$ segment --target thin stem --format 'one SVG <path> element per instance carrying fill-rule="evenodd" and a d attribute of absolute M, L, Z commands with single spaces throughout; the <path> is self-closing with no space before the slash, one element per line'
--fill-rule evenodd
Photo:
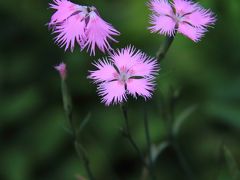
<path fill-rule="evenodd" d="M 217 159 L 215 163 L 217 167 L 214 175 L 213 179 L 221 179 L 219 178 L 221 174 L 221 170 L 223 169 L 224 165 L 224 153 L 223 149 L 224 143 L 225 142 L 221 141 L 217 150 L 217 154 L 216 152 L 217 156 L 216 159 Z"/>
<path fill-rule="evenodd" d="M 87 172 L 89 179 L 89 180 L 93 180 L 95 179 L 89 165 L 89 160 L 84 150 L 84 149 L 80 143 L 78 139 L 78 135 L 77 131 L 75 127 L 73 116 L 72 117 L 73 112 L 71 96 L 69 92 L 67 84 L 65 79 L 62 79 L 61 85 L 62 93 L 62 97 L 63 101 L 64 109 L 66 116 L 66 117 L 70 124 L 75 140 L 74 145 L 78 155 L 83 161 L 84 166 Z"/>
<path fill-rule="evenodd" d="M 174 118 L 175 99 L 171 99 L 170 101 L 169 116 L 168 128 L 169 134 L 169 139 L 174 149 L 175 150 L 181 164 L 189 179 L 193 179 L 193 175 L 191 169 L 190 169 L 186 160 L 179 146 L 175 136 L 172 135 L 172 127 L 175 117 Z M 165 40 L 160 47 L 156 55 L 157 58 L 159 63 L 163 60 L 171 45 L 175 37 L 176 33 L 176 31 L 175 31 L 172 36 L 167 36 Z"/>
<path fill-rule="evenodd" d="M 156 179 L 154 171 L 154 165 L 151 148 L 151 142 L 149 128 L 147 115 L 147 111 L 145 107 L 144 110 L 144 123 L 145 133 L 146 137 L 147 145 L 148 148 L 147 148 L 149 160 L 149 171 L 151 172 L 149 172 L 151 176 L 151 179 L 154 180 Z"/>
<path fill-rule="evenodd" d="M 163 60 L 165 56 L 173 41 L 175 37 L 175 33 L 176 34 L 175 32 L 172 36 L 167 36 L 165 40 L 160 47 L 156 55 L 157 58 L 159 63 Z"/>
<path fill-rule="evenodd" d="M 71 126 L 72 129 L 74 129 L 74 125 L 72 115 L 73 110 L 72 109 L 72 102 L 70 94 L 68 88 L 67 84 L 65 79 L 62 79 L 61 82 L 62 97 L 64 110 L 66 115 L 66 117 Z"/>
<path fill-rule="evenodd" d="M 85 151 L 81 144 L 79 144 L 76 140 L 75 143 L 75 148 L 77 152 L 79 157 L 83 160 L 84 166 L 88 175 L 88 176 L 90 180 L 94 180 L 95 179 L 92 173 L 91 169 L 89 165 L 89 161 Z"/>
<path fill-rule="evenodd" d="M 128 115 L 126 107 L 122 104 L 121 107 L 123 114 L 124 118 L 125 126 L 124 136 L 127 138 L 129 142 L 135 150 L 139 156 L 144 166 L 148 167 L 144 159 L 144 157 L 141 152 L 138 146 L 134 140 L 130 132 L 129 124 Z"/>
<path fill-rule="evenodd" d="M 168 131 L 170 138 L 171 140 L 172 138 L 173 131 L 172 128 L 173 130 L 173 126 L 175 119 L 175 110 L 176 100 L 174 95 L 174 91 L 173 87 L 171 87 L 169 93 L 170 91 L 169 98 L 169 103 L 168 107 L 169 105 L 168 123 L 167 121 L 168 125 Z"/>
<path fill-rule="evenodd" d="M 179 145 L 176 140 L 172 140 L 172 145 L 179 159 L 179 161 L 182 167 L 186 174 L 188 179 L 191 180 L 195 179 L 195 180 L 197 179 L 192 177 L 194 177 L 192 172 L 186 159 L 185 158 L 185 157 L 182 152 Z"/>
<path fill-rule="evenodd" d="M 186 175 L 189 180 L 193 180 L 194 178 L 192 171 L 178 143 L 177 137 L 173 134 L 173 126 L 175 119 L 175 111 L 176 99 L 177 101 L 173 88 L 171 88 L 170 92 L 170 96 L 169 101 L 170 99 L 169 108 L 168 124 L 169 136 L 169 141 L 170 141 L 172 146 L 175 151 L 177 156 L 178 156 L 179 161 Z"/>

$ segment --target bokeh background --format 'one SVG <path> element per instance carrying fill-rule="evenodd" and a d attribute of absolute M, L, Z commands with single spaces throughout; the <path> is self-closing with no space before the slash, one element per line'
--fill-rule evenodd
<path fill-rule="evenodd" d="M 82 143 L 86 148 L 94 175 L 101 180 L 111 180 L 140 179 L 142 172 L 142 167 L 137 155 L 119 130 L 123 125 L 123 117 L 118 106 L 104 107 L 96 93 L 96 87 L 86 78 L 89 69 L 93 69 L 91 62 L 105 55 L 98 52 L 96 57 L 91 57 L 85 52 L 81 52 L 76 47 L 73 53 L 65 51 L 53 43 L 53 38 L 46 25 L 53 11 L 48 8 L 48 0 L 35 1 L 31 0 L 10 0 L 6 1 L 0 0 L 0 9 L 1 24 L 0 33 L 0 180 L 67 180 L 76 179 L 77 175 L 87 176 L 82 163 L 75 152 L 72 137 L 69 132 L 63 111 L 59 77 L 53 66 L 62 61 L 66 62 L 68 66 L 68 82 L 73 97 L 74 109 L 74 118 L 79 122 L 83 121 L 87 114 L 91 112 L 91 117 L 81 134 Z M 217 15 L 218 20 L 216 24 L 199 43 L 195 43 L 184 37 L 178 35 L 164 60 L 161 64 L 161 70 L 157 80 L 157 89 L 152 100 L 144 103 L 147 108 L 152 140 L 157 145 L 163 142 L 167 135 L 166 121 L 161 114 L 165 108 L 161 94 L 167 100 L 172 88 L 180 93 L 177 101 L 175 114 L 176 118 L 191 107 L 195 109 L 182 124 L 177 138 L 182 151 L 194 175 L 194 179 L 211 180 L 217 179 L 226 180 L 233 179 L 221 149 L 223 143 L 232 154 L 236 163 L 240 166 L 240 16 L 240 0 L 198 0 L 204 7 L 212 9 Z M 97 7 L 102 17 L 116 27 L 121 33 L 118 44 L 113 44 L 116 49 L 131 44 L 151 55 L 153 57 L 164 38 L 156 34 L 150 34 L 147 29 L 149 16 L 149 11 L 146 6 L 146 0 L 116 0 L 86 1 L 74 0 L 75 3 L 93 5 Z M 165 149 L 157 159 L 156 168 L 158 179 L 165 180 L 187 179 L 186 174 L 174 150 L 170 147 Z M 141 99 L 135 100 L 130 98 L 128 105 L 130 120 L 131 132 L 142 151 L 146 154 L 146 143 L 143 128 L 143 104 Z"/>

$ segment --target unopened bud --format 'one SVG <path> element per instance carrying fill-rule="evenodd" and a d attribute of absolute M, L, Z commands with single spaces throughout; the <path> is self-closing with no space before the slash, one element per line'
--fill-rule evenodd
<path fill-rule="evenodd" d="M 63 63 L 61 63 L 58 65 L 54 66 L 54 67 L 59 73 L 63 81 L 64 80 L 65 80 L 67 73 L 66 64 L 62 62 Z"/>

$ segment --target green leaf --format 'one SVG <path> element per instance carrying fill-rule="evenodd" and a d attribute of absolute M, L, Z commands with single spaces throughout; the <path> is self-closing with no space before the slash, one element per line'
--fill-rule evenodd
<path fill-rule="evenodd" d="M 155 162 L 162 152 L 169 146 L 169 142 L 167 141 L 163 141 L 163 142 L 158 145 L 159 146 L 153 145 L 151 146 L 151 150 L 152 158 L 153 162 Z"/>
<path fill-rule="evenodd" d="M 89 112 L 83 120 L 80 125 L 79 129 L 77 131 L 77 135 L 79 135 L 79 134 L 83 129 L 89 121 L 91 118 L 91 113 Z"/>
<path fill-rule="evenodd" d="M 226 163 L 229 169 L 230 173 L 231 176 L 233 180 L 240 180 L 240 171 L 239 171 L 237 163 L 232 154 L 230 150 L 225 146 L 223 148 L 224 152 L 224 156 L 226 161 Z"/>
<path fill-rule="evenodd" d="M 197 105 L 193 105 L 189 107 L 184 110 L 176 119 L 173 125 L 172 132 L 174 136 L 178 134 L 182 125 L 185 121 L 186 120 L 187 120 L 190 115 L 192 115 L 193 112 L 197 109 Z"/>

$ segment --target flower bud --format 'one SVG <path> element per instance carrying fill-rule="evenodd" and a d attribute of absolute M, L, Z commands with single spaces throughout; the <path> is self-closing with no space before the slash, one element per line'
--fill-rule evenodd
<path fill-rule="evenodd" d="M 65 80 L 67 73 L 66 64 L 62 62 L 63 63 L 61 63 L 58 65 L 54 66 L 54 68 L 58 71 L 60 75 L 62 80 Z"/>

